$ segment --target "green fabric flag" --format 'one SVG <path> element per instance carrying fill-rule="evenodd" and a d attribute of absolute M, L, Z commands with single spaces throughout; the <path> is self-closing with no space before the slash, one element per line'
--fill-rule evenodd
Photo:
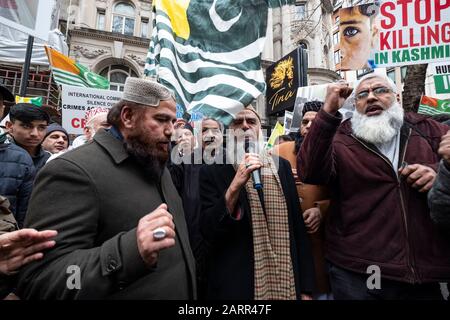
<path fill-rule="evenodd" d="M 41 107 L 43 104 L 43 97 L 24 97 L 16 96 L 15 101 L 17 103 L 27 103 L 35 105 Z"/>
<path fill-rule="evenodd" d="M 442 100 L 426 96 L 422 96 L 421 99 L 418 111 L 418 113 L 423 114 L 429 115 L 444 114 L 450 114 L 450 99 L 448 99 Z"/>
<path fill-rule="evenodd" d="M 264 47 L 267 27 L 268 9 L 294 3 L 294 0 L 242 0 L 238 1 L 222 0 L 153 0 L 153 31 L 145 71 L 146 76 L 158 77 L 160 82 L 174 91 L 179 105 L 190 113 L 199 112 L 228 124 L 239 111 L 265 91 L 265 81 L 261 67 L 261 55 Z"/>

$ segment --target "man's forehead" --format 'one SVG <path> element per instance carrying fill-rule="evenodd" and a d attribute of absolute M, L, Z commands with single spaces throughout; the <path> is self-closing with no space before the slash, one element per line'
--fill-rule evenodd
<path fill-rule="evenodd" d="M 238 120 L 238 119 L 241 120 L 245 118 L 246 119 L 257 119 L 257 116 L 252 111 L 248 110 L 243 110 L 237 114 L 235 119 Z"/>
<path fill-rule="evenodd" d="M 317 114 L 317 112 L 313 111 L 309 111 L 307 112 L 306 112 L 303 118 L 314 118 Z"/>
<path fill-rule="evenodd" d="M 208 119 L 209 120 L 204 120 L 202 124 L 202 127 L 205 128 L 219 128 L 219 124 L 216 121 Z"/>
<path fill-rule="evenodd" d="M 18 119 L 15 122 L 15 123 L 20 124 L 24 124 L 36 126 L 44 125 L 46 126 L 48 125 L 47 121 L 43 120 L 34 120 L 30 122 L 25 122 Z"/>
<path fill-rule="evenodd" d="M 385 79 L 377 77 L 373 77 L 375 78 L 370 78 L 366 80 L 365 80 L 358 85 L 357 90 L 358 91 L 366 90 L 370 87 L 374 87 L 378 85 L 386 86 L 390 86 L 389 85 Z"/>

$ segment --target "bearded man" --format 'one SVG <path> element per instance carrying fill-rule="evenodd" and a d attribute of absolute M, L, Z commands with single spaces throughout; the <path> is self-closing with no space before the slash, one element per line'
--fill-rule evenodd
<path fill-rule="evenodd" d="M 263 142 L 260 116 L 250 105 L 237 114 L 230 125 L 231 133 L 227 142 L 226 162 L 203 166 L 200 171 L 200 195 L 202 207 L 200 219 L 200 228 L 208 255 L 205 257 L 206 299 L 231 300 L 293 300 L 297 299 L 310 300 L 314 287 L 314 268 L 310 244 L 300 209 L 299 200 L 288 160 L 272 157 L 262 149 Z M 262 193 L 257 191 L 251 172 L 260 171 L 260 178 L 263 186 Z"/>
<path fill-rule="evenodd" d="M 433 225 L 427 204 L 427 193 L 434 182 L 439 161 L 438 149 L 441 136 L 447 131 L 447 127 L 423 116 L 412 113 L 405 113 L 399 103 L 395 84 L 387 77 L 374 73 L 361 79 L 355 90 L 355 115 L 341 124 L 342 116 L 338 111 L 352 91 L 346 82 L 335 83 L 328 86 L 325 104 L 316 117 L 298 155 L 301 180 L 312 184 L 328 184 L 331 194 L 331 209 L 326 227 L 326 256 L 330 264 L 330 282 L 335 299 L 442 299 L 438 282 L 450 281 L 450 239 Z"/>
<path fill-rule="evenodd" d="M 37 178 L 25 224 L 43 229 L 58 230 L 57 245 L 45 254 L 43 259 L 26 267 L 20 275 L 18 293 L 22 298 L 49 299 L 196 299 L 195 263 L 191 250 L 181 201 L 165 166 L 169 156 L 169 145 L 176 116 L 176 107 L 173 95 L 167 88 L 155 82 L 129 77 L 126 82 L 123 97 L 109 112 L 108 121 L 113 127 L 109 130 L 100 129 L 91 143 L 67 153 L 50 162 Z"/>

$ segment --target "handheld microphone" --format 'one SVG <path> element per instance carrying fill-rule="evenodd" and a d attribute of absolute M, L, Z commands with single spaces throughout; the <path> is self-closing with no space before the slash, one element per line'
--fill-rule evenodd
<path fill-rule="evenodd" d="M 258 170 L 255 170 L 251 173 L 252 177 L 253 185 L 254 189 L 258 190 L 262 190 L 263 186 L 261 178 L 261 169 L 256 169 Z M 248 153 L 257 153 L 257 151 L 255 143 L 247 138 L 245 140 L 245 152 Z"/>

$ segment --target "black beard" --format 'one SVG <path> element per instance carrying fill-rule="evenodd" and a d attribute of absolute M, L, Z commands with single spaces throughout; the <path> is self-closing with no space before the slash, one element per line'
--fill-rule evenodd
<path fill-rule="evenodd" d="M 124 145 L 127 151 L 136 161 L 144 170 L 149 179 L 159 181 L 163 172 L 165 165 L 167 160 L 159 157 L 154 153 L 155 149 L 150 147 L 149 145 L 143 142 L 137 137 L 128 137 L 128 138 Z"/>

